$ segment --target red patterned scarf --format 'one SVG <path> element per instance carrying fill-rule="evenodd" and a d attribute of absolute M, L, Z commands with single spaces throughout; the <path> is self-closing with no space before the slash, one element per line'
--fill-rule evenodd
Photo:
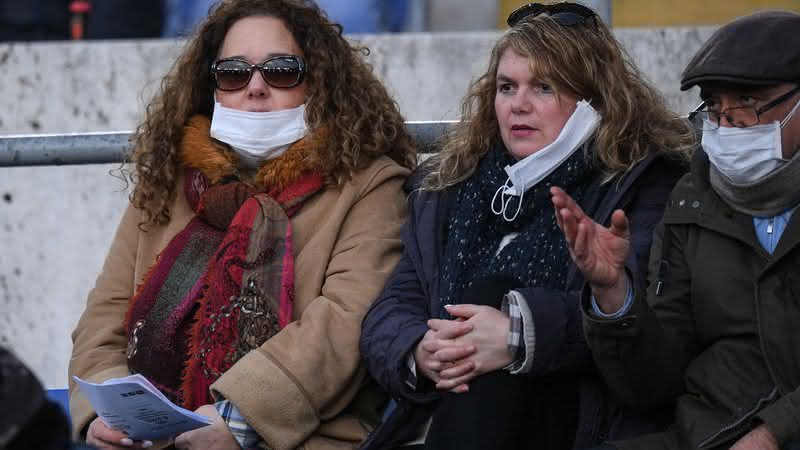
<path fill-rule="evenodd" d="M 246 353 L 258 347 L 291 321 L 294 290 L 294 275 L 291 218 L 304 202 L 322 188 L 322 177 L 308 165 L 308 153 L 325 138 L 320 133 L 296 143 L 283 155 L 262 166 L 251 184 L 236 180 L 236 156 L 216 148 L 209 138 L 210 123 L 206 117 L 195 116 L 185 128 L 181 148 L 181 157 L 185 172 L 184 192 L 195 214 L 185 228 L 173 238 L 159 256 L 130 302 L 126 320 L 128 340 L 128 364 L 132 373 L 141 373 L 175 402 L 193 410 L 212 401 L 208 387 Z"/>

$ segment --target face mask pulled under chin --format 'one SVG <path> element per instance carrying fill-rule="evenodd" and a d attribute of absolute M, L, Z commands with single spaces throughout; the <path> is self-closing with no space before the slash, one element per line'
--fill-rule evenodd
<path fill-rule="evenodd" d="M 516 219 L 522 208 L 524 193 L 553 172 L 588 140 L 594 133 L 600 123 L 600 115 L 585 99 L 577 102 L 576 108 L 554 141 L 541 149 L 510 166 L 505 167 L 508 178 L 504 185 L 499 187 L 492 200 L 492 212 L 510 222 Z M 509 211 L 513 208 L 512 203 L 516 203 L 515 212 L 509 216 Z"/>
<path fill-rule="evenodd" d="M 733 182 L 740 185 L 750 184 L 760 179 L 786 164 L 787 160 L 783 158 L 781 130 L 792 117 L 800 106 L 800 99 L 789 114 L 782 121 L 742 128 L 732 127 L 719 127 L 712 130 L 714 124 L 708 123 L 708 129 L 703 132 L 701 143 L 703 149 L 708 156 L 710 163 Z"/>
<path fill-rule="evenodd" d="M 210 136 L 231 146 L 234 151 L 242 157 L 245 162 L 259 162 L 278 157 L 286 151 L 290 145 L 304 137 L 307 133 L 307 125 L 305 119 L 305 104 L 294 108 L 277 111 L 263 112 L 252 112 L 237 110 L 225 107 L 215 101 L 213 116 L 211 121 Z"/>

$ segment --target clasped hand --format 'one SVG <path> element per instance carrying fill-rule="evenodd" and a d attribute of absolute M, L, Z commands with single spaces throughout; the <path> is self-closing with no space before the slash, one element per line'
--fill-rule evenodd
<path fill-rule="evenodd" d="M 508 316 L 495 308 L 479 305 L 466 304 L 462 305 L 447 305 L 446 309 L 456 320 L 431 319 L 427 322 L 429 329 L 415 349 L 414 355 L 417 369 L 426 377 L 436 383 L 436 389 L 462 393 L 469 391 L 468 382 L 482 374 L 503 368 L 513 362 L 513 355 L 509 352 L 507 344 L 510 331 L 510 320 Z"/>

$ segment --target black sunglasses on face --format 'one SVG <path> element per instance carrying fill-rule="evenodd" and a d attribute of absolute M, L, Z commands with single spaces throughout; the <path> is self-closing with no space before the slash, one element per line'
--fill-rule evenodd
<path fill-rule="evenodd" d="M 218 90 L 227 91 L 233 91 L 241 89 L 248 85 L 255 70 L 258 70 L 266 83 L 275 88 L 292 88 L 302 83 L 307 70 L 304 60 L 300 56 L 287 55 L 272 57 L 258 64 L 252 64 L 242 59 L 236 58 L 226 58 L 215 61 L 210 68 Z"/>
<path fill-rule="evenodd" d="M 557 22 L 560 26 L 574 26 L 585 22 L 590 19 L 596 20 L 596 14 L 591 8 L 575 3 L 564 2 L 555 4 L 530 3 L 517 9 L 509 15 L 507 22 L 510 27 L 513 27 L 528 17 L 534 17 L 543 14 L 547 15 Z"/>

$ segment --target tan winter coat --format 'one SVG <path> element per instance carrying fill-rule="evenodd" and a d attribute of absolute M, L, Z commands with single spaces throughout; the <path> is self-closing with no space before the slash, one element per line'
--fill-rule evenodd
<path fill-rule="evenodd" d="M 406 216 L 406 205 L 402 185 L 409 171 L 384 156 L 357 174 L 340 189 L 328 188 L 308 201 L 292 219 L 294 237 L 296 290 L 293 322 L 264 344 L 241 359 L 211 387 L 216 398 L 224 397 L 235 404 L 271 449 L 325 449 L 356 448 L 374 423 L 379 397 L 362 388 L 365 378 L 359 359 L 358 344 L 361 320 L 399 258 L 402 247 L 398 234 Z M 73 334 L 74 346 L 68 373 L 95 382 L 128 375 L 126 352 L 127 343 L 123 323 L 129 300 L 158 255 L 175 235 L 183 229 L 193 214 L 181 189 L 177 189 L 170 207 L 171 221 L 144 233 L 137 228 L 142 213 L 130 206 L 124 215 L 95 287 L 89 294 L 87 306 Z M 70 406 L 75 433 L 80 433 L 96 415 L 89 403 L 70 379 Z"/>

